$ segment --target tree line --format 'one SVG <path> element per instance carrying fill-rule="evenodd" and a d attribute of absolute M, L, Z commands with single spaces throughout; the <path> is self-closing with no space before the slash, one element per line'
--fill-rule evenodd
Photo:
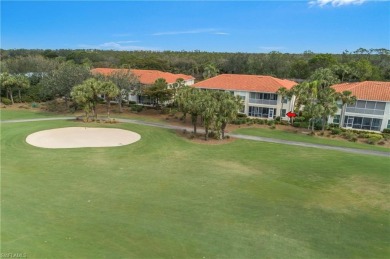
<path fill-rule="evenodd" d="M 372 49 L 360 48 L 354 51 L 345 51 L 341 54 L 315 53 L 309 51 L 299 54 L 282 53 L 275 51 L 267 53 L 235 53 L 192 51 L 125 51 L 103 50 L 72 50 L 68 49 L 50 50 L 20 49 L 0 50 L 2 63 L 6 63 L 6 67 L 2 66 L 2 72 L 5 68 L 11 73 L 23 73 L 32 72 L 38 68 L 30 64 L 26 58 L 33 56 L 39 56 L 57 62 L 72 61 L 76 64 L 92 67 L 151 69 L 174 73 L 181 73 L 191 75 L 200 80 L 205 78 L 210 70 L 231 74 L 247 74 L 270 75 L 280 78 L 299 79 L 303 80 L 307 79 L 319 68 L 329 68 L 333 70 L 342 82 L 371 80 L 390 81 L 390 51 L 384 48 Z"/>

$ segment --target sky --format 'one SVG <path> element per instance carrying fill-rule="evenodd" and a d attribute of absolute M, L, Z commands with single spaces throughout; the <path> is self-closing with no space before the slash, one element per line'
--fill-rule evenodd
<path fill-rule="evenodd" d="M 239 52 L 258 53 L 267 53 L 275 50 L 284 53 L 302 53 L 309 50 L 318 53 L 341 53 L 346 50 L 353 51 L 359 48 L 383 48 L 390 49 L 390 1 L 340 0 L 262 1 L 14 1 L 1 0 L 1 48 L 6 49 L 24 48 L 29 49 L 77 49 L 179 51 Z"/>

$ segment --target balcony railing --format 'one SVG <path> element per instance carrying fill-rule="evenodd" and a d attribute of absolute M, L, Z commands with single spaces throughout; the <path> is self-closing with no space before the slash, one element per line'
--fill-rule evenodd
<path fill-rule="evenodd" d="M 275 105 L 277 105 L 277 100 L 269 100 L 259 99 L 255 99 L 249 98 L 249 103 L 260 104 Z"/>
<path fill-rule="evenodd" d="M 355 108 L 347 107 L 346 110 L 346 112 L 353 113 L 365 114 L 378 115 L 384 115 L 384 110 L 367 109 L 365 108 Z"/>

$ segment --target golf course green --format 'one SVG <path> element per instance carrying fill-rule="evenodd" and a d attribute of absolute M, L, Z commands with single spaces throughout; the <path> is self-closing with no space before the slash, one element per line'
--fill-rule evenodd
<path fill-rule="evenodd" d="M 348 258 L 388 258 L 390 254 L 390 201 L 389 158 L 360 155 L 333 151 L 243 140 L 217 145 L 198 144 L 179 136 L 172 130 L 123 123 L 113 124 L 86 124 L 92 127 L 110 127 L 128 130 L 141 134 L 141 140 L 130 145 L 118 147 L 63 149 L 48 149 L 31 146 L 25 140 L 28 135 L 35 132 L 54 128 L 84 126 L 83 122 L 69 121 L 43 121 L 39 122 L 3 123 L 1 129 L 1 253 L 24 253 L 29 258 Z"/>

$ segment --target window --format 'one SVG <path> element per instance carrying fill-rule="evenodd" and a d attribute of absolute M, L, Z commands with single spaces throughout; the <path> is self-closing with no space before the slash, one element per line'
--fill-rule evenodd
<path fill-rule="evenodd" d="M 390 129 L 390 120 L 388 120 L 387 129 Z"/>
<path fill-rule="evenodd" d="M 281 103 L 282 103 L 286 104 L 288 100 L 286 97 L 282 97 L 284 98 L 281 98 Z"/>
<path fill-rule="evenodd" d="M 281 113 L 280 117 L 283 117 L 281 118 L 286 117 L 286 109 L 281 109 Z"/>
<path fill-rule="evenodd" d="M 355 113 L 370 114 L 379 115 L 383 115 L 384 113 L 385 108 L 386 104 L 385 102 L 381 102 L 369 101 L 358 100 L 355 104 L 349 105 L 347 105 L 347 107 L 346 112 Z"/>
<path fill-rule="evenodd" d="M 350 116 L 346 116 L 344 122 L 344 127 L 351 127 L 355 129 L 359 129 L 376 131 L 380 131 L 382 121 L 381 119 L 371 118 L 362 117 Z M 388 121 L 388 125 L 389 127 L 389 123 Z"/>
<path fill-rule="evenodd" d="M 249 100 L 250 103 L 263 104 L 272 105 L 276 105 L 278 96 L 277 94 L 269 93 L 259 93 L 251 92 L 249 96 L 250 97 Z"/>
<path fill-rule="evenodd" d="M 340 115 L 335 115 L 333 118 L 333 123 L 335 124 L 339 124 L 340 122 Z"/>
<path fill-rule="evenodd" d="M 249 110 L 248 115 L 252 117 L 259 117 L 268 118 L 269 116 L 269 112 L 270 108 L 260 107 L 249 106 Z M 275 113 L 276 109 L 273 109 L 274 113 L 273 111 L 274 116 L 272 117 L 275 117 Z"/>

